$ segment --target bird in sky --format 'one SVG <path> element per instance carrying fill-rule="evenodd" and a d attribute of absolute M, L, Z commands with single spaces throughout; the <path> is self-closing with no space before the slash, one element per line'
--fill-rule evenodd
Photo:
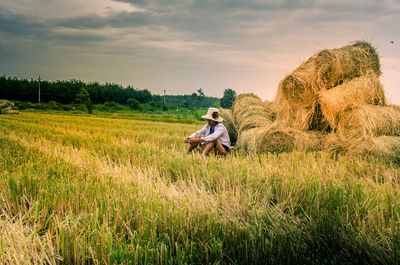
<path fill-rule="evenodd" d="M 394 44 L 394 41 L 390 41 L 391 44 Z"/>

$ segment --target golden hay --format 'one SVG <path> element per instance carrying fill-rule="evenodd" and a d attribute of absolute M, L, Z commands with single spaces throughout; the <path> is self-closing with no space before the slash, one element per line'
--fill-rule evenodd
<path fill-rule="evenodd" d="M 238 96 L 233 104 L 232 108 L 232 112 L 236 128 L 236 129 L 239 134 L 244 131 L 252 128 L 263 127 L 267 126 L 271 124 L 274 118 L 274 113 L 270 110 L 264 107 L 262 100 L 254 94 L 243 94 Z"/>
<path fill-rule="evenodd" d="M 400 137 L 394 136 L 381 136 L 377 137 L 363 137 L 353 141 L 348 145 L 348 155 L 368 155 L 372 156 L 377 157 L 386 161 L 392 162 L 400 164 Z"/>
<path fill-rule="evenodd" d="M 246 131 L 239 135 L 238 142 L 238 148 L 244 152 L 263 153 L 271 152 L 272 153 L 279 153 L 297 151 L 316 151 L 321 150 L 322 133 L 316 132 L 305 132 L 281 126 L 278 124 L 274 124 L 268 127 L 256 128 Z"/>
<path fill-rule="evenodd" d="M 316 130 L 326 132 L 330 130 L 329 124 L 327 124 L 322 114 L 319 104 L 315 102 L 315 104 L 309 107 L 297 108 L 293 108 L 288 105 L 282 105 L 276 108 L 277 112 L 276 121 L 283 125 L 294 129 L 306 131 L 311 130 Z"/>
<path fill-rule="evenodd" d="M 352 44 L 338 49 L 326 50 L 319 52 L 315 58 L 315 62 L 317 71 L 317 83 L 319 87 L 328 89 L 337 86 L 345 81 L 372 71 L 379 75 L 381 74 L 379 58 L 377 51 L 372 45 L 364 41 L 359 41 Z"/>
<path fill-rule="evenodd" d="M 219 110 L 220 116 L 224 119 L 223 123 L 227 130 L 229 135 L 230 139 L 232 145 L 235 145 L 237 140 L 237 133 L 234 122 L 232 113 L 230 109 L 226 109 L 220 108 Z"/>
<path fill-rule="evenodd" d="M 316 85 L 316 78 L 315 57 L 311 57 L 310 59 L 301 65 L 291 73 L 284 78 L 279 84 L 277 93 L 275 101 L 277 105 L 281 105 L 285 101 L 292 107 L 300 107 L 298 108 L 308 107 L 314 104 L 315 100 L 315 93 L 319 91 L 319 89 Z"/>
<path fill-rule="evenodd" d="M 392 107 L 382 106 L 361 105 L 346 110 L 340 114 L 338 120 L 337 131 L 340 137 L 349 138 L 358 138 L 365 135 L 374 136 L 388 135 L 389 136 L 400 136 L 400 110 L 396 109 Z"/>
<path fill-rule="evenodd" d="M 367 75 L 363 76 L 347 81 L 342 84 L 328 90 L 322 90 L 318 93 L 321 110 L 325 119 L 332 128 L 337 128 L 337 123 L 338 115 L 346 109 L 354 105 L 370 104 L 371 105 L 385 105 L 386 101 L 384 91 L 377 75 L 372 73 Z"/>
<path fill-rule="evenodd" d="M 326 151 L 330 153 L 339 154 L 346 152 L 346 145 L 342 139 L 335 133 L 330 133 L 323 138 L 322 145 L 322 150 Z"/>
<path fill-rule="evenodd" d="M 265 100 L 263 103 L 264 107 L 269 111 L 271 120 L 274 121 L 276 118 L 276 106 L 274 102 L 272 101 Z"/>
<path fill-rule="evenodd" d="M 392 105 L 388 105 L 391 107 L 400 111 L 400 106 L 398 105 L 390 104 Z"/>

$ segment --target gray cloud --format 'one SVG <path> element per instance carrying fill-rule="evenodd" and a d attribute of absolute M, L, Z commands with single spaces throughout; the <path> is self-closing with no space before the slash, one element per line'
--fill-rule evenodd
<path fill-rule="evenodd" d="M 7 10 L 0 8 L 0 33 L 5 34 L 25 36 L 36 36 L 45 35 L 48 33 L 49 29 L 46 24 L 23 15 L 15 14 Z"/>

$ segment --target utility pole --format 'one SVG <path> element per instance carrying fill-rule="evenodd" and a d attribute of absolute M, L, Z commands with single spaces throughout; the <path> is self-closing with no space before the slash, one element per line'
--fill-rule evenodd
<path fill-rule="evenodd" d="M 41 100 L 41 95 L 40 86 L 40 82 L 41 80 L 39 75 L 38 84 L 38 101 L 40 104 Z"/>
<path fill-rule="evenodd" d="M 166 107 L 166 89 L 163 90 L 164 94 L 164 98 L 163 96 L 164 100 L 164 107 Z"/>

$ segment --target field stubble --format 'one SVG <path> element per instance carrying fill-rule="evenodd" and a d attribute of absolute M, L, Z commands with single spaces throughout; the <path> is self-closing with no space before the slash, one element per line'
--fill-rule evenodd
<path fill-rule="evenodd" d="M 34 263 L 80 263 L 177 264 L 206 264 L 210 263 L 229 264 L 344 264 L 348 263 L 395 264 L 400 257 L 400 195 L 398 167 L 373 158 L 332 157 L 328 154 L 319 152 L 304 153 L 249 155 L 233 154 L 223 159 L 210 156 L 206 161 L 200 155 L 186 156 L 183 138 L 200 126 L 92 117 L 82 117 L 29 113 L 22 113 L 17 116 L 0 116 L 0 230 L 0 262 L 8 264 L 17 263 L 27 264 Z"/>

